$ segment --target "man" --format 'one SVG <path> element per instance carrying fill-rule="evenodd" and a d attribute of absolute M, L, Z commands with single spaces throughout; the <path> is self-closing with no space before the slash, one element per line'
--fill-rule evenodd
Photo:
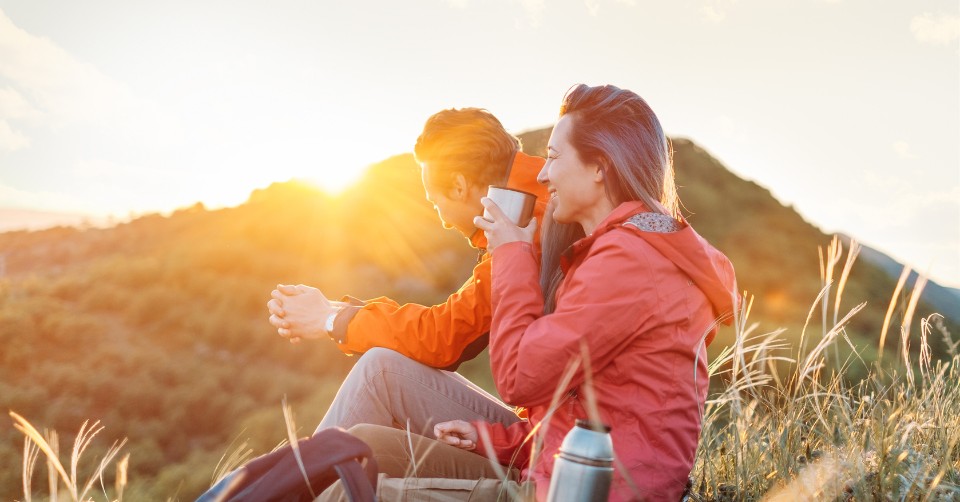
<path fill-rule="evenodd" d="M 362 423 L 405 428 L 423 435 L 431 434 L 436 423 L 455 419 L 494 421 L 508 425 L 518 420 L 515 412 L 454 371 L 461 362 L 474 358 L 487 344 L 491 315 L 490 285 L 491 259 L 484 253 L 466 283 L 442 304 L 431 306 L 404 304 L 382 297 L 363 302 L 348 297 L 346 302 L 330 302 L 318 289 L 305 286 L 278 286 L 268 304 L 271 322 L 280 335 L 291 340 L 331 338 L 345 354 L 363 354 L 347 377 L 317 430 L 334 426 L 346 428 Z M 521 153 L 519 139 L 509 134 L 492 114 L 479 108 L 447 109 L 429 117 L 413 151 L 420 166 L 426 196 L 438 212 L 444 228 L 458 230 L 481 252 L 486 246 L 485 234 L 474 226 L 473 219 L 484 211 L 480 201 L 490 185 L 503 185 L 537 195 L 534 217 L 541 221 L 546 205 L 547 192 L 535 179 L 545 160 Z"/>

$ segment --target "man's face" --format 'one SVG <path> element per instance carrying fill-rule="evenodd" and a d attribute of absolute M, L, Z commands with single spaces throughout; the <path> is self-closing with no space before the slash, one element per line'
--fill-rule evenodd
<path fill-rule="evenodd" d="M 428 164 L 422 164 L 422 180 L 427 200 L 436 208 L 444 229 L 456 229 L 469 239 L 477 229 L 473 223 L 473 218 L 481 214 L 483 208 L 479 201 L 482 194 L 477 188 L 462 181 L 451 187 L 440 187 L 430 182 L 429 169 Z"/>

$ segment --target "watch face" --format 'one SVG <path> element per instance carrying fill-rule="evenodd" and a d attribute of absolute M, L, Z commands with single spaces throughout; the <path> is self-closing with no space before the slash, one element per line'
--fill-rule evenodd
<path fill-rule="evenodd" d="M 333 333 L 335 321 L 336 317 L 340 310 L 341 309 L 335 308 L 333 312 L 329 314 L 325 322 L 324 328 L 328 335 L 333 340 Z M 338 343 L 342 343 L 342 340 L 334 340 Z"/>

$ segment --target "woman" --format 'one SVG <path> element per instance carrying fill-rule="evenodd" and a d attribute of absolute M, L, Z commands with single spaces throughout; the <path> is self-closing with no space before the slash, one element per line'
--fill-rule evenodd
<path fill-rule="evenodd" d="M 474 223 L 485 231 L 493 257 L 493 318 L 490 336 L 490 356 L 495 383 L 505 402 L 529 409 L 529 419 L 512 425 L 457 421 L 438 424 L 434 431 L 441 442 L 497 457 L 501 464 L 521 467 L 523 478 L 534 482 L 538 499 L 546 499 L 556 451 L 577 419 L 590 418 L 610 425 L 617 460 L 610 500 L 679 500 L 694 462 L 708 382 L 705 347 L 714 334 L 717 320 L 726 320 L 733 310 L 737 295 L 733 269 L 726 257 L 703 240 L 680 216 L 669 147 L 657 117 L 642 98 L 630 91 L 611 86 L 589 87 L 581 84 L 567 92 L 548 146 L 548 159 L 538 178 L 550 191 L 552 212 L 545 217 L 542 260 L 532 246 L 535 222 L 524 228 L 515 227 L 490 200 L 483 200 L 494 221 L 477 218 Z M 542 451 L 536 452 L 528 438 L 536 427 L 533 437 L 542 438 Z"/>

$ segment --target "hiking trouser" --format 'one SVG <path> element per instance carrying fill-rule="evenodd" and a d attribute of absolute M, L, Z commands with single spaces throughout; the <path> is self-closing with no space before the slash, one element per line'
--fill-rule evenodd
<path fill-rule="evenodd" d="M 511 408 L 459 374 L 429 367 L 389 349 L 374 348 L 362 355 L 344 381 L 317 430 L 332 427 L 350 428 L 358 424 L 370 424 L 402 428 L 432 439 L 434 425 L 443 421 L 456 420 L 498 422 L 508 426 L 520 420 Z"/>

